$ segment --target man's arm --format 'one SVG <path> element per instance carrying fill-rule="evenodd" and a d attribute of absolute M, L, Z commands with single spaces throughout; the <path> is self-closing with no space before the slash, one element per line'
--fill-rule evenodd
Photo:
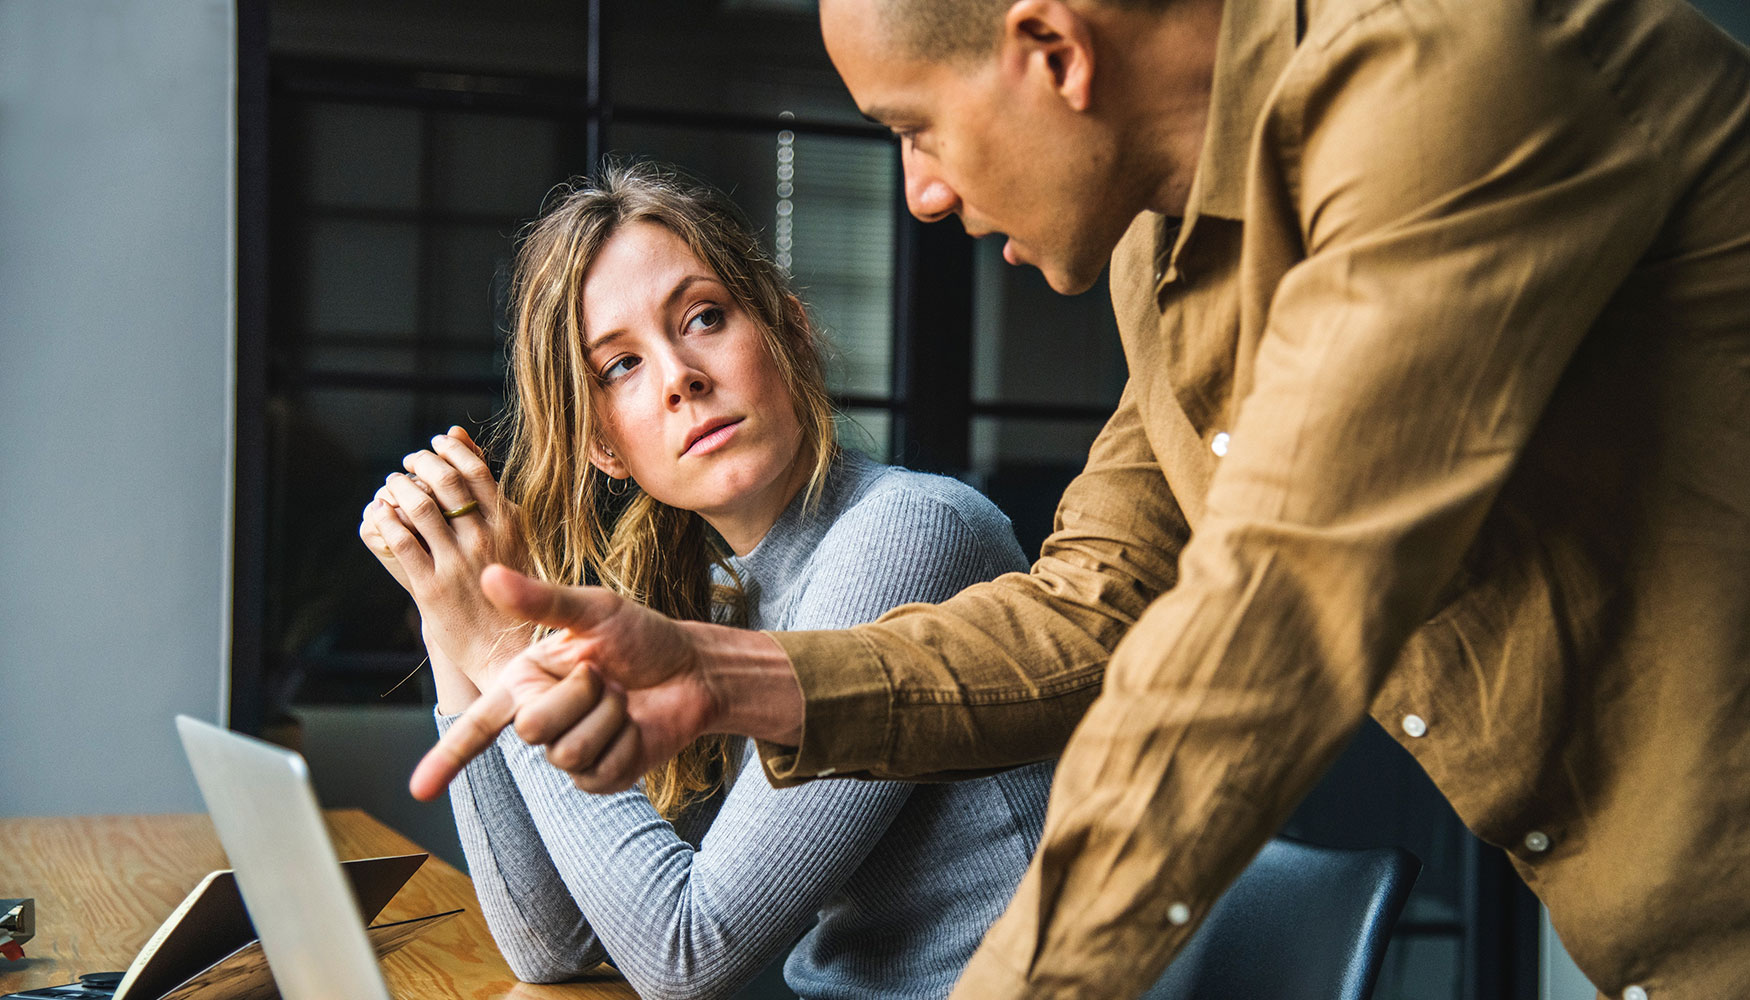
<path fill-rule="evenodd" d="M 1133 387 L 1127 387 L 1116 411 L 1093 444 L 1085 469 L 1068 487 L 1057 511 L 1054 529 L 1029 573 L 1012 573 L 973 587 L 937 605 L 899 607 L 876 622 L 847 631 L 770 633 L 790 659 L 807 706 L 798 746 L 762 741 L 762 760 L 774 782 L 788 783 L 827 774 L 932 779 L 1055 757 L 1098 692 L 1110 653 L 1153 599 L 1175 583 L 1177 554 L 1190 533 L 1145 433 Z"/>

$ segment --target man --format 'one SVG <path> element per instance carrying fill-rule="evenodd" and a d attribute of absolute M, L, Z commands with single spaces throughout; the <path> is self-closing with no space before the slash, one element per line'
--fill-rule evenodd
<path fill-rule="evenodd" d="M 549 588 L 495 568 L 482 581 L 495 601 L 571 631 L 514 665 L 416 773 L 415 791 L 432 795 L 461 762 L 509 721 L 589 790 L 618 789 L 701 730 L 754 734 L 774 781 L 841 775 L 920 776 L 1002 767 L 1064 749 L 1042 847 L 1011 906 L 963 975 L 956 997 L 1136 995 L 1370 712 L 1417 757 L 1472 829 L 1513 856 L 1585 974 L 1612 997 L 1750 996 L 1750 63 L 1745 53 L 1677 0 L 1165 0 L 1155 3 L 822 0 L 828 49 L 860 107 L 901 135 L 910 209 L 924 220 L 957 213 L 971 232 L 1005 231 L 1009 261 L 1037 265 L 1060 292 L 1085 289 L 1107 262 L 1132 379 L 1034 568 L 848 632 L 764 636 L 664 620 L 594 590 Z"/>

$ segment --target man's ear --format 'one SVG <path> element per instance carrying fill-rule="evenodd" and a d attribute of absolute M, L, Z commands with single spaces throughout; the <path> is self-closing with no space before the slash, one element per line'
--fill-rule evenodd
<path fill-rule="evenodd" d="M 613 451 L 599 442 L 592 442 L 589 447 L 589 458 L 590 464 L 607 476 L 616 479 L 628 479 L 630 474 L 623 460 Z"/>
<path fill-rule="evenodd" d="M 1086 112 L 1090 107 L 1093 88 L 1094 59 L 1093 34 L 1086 19 L 1061 0 L 1017 0 L 1005 14 L 999 52 L 999 64 L 1006 78 L 1018 81 L 1033 73 L 1044 74 L 1044 82 L 1075 112 Z"/>

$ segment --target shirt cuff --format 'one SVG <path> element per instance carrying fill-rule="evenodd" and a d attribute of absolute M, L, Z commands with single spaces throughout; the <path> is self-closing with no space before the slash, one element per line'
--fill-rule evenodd
<path fill-rule="evenodd" d="M 894 691 L 885 666 L 867 639 L 854 631 L 768 632 L 788 656 L 805 700 L 800 745 L 794 748 L 757 740 L 756 747 L 769 781 L 776 787 L 785 787 L 816 778 L 876 772 L 887 766 L 894 712 Z"/>

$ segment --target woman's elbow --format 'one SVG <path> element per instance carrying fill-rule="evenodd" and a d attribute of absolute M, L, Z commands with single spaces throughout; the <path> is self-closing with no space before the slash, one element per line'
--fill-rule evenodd
<path fill-rule="evenodd" d="M 607 956 L 596 947 L 583 954 L 574 958 L 564 958 L 550 954 L 532 954 L 522 951 L 501 950 L 508 966 L 519 981 L 532 984 L 548 984 L 562 982 L 573 979 L 596 968 Z"/>

